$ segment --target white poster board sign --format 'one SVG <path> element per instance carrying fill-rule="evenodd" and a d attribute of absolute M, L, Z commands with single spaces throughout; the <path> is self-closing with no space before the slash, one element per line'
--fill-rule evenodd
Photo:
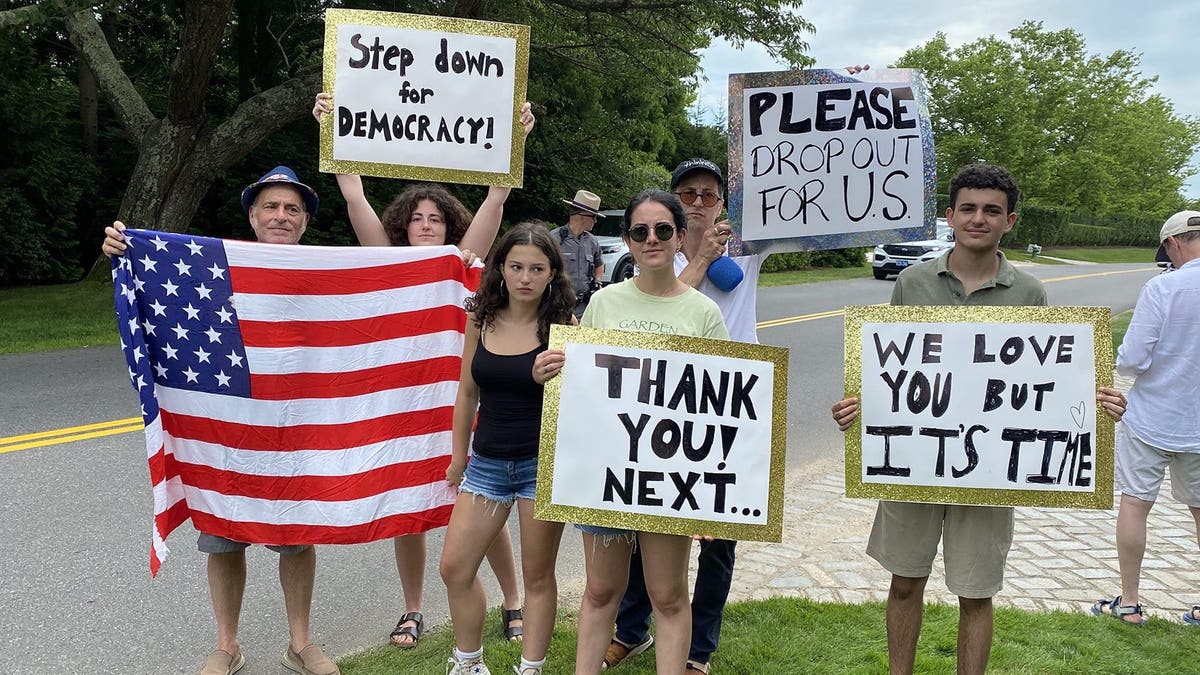
<path fill-rule="evenodd" d="M 325 87 L 333 96 L 334 111 L 322 121 L 321 170 L 415 179 L 520 186 L 523 173 L 523 133 L 517 115 L 526 95 L 529 27 L 459 19 L 380 12 L 330 9 L 327 13 L 325 56 Z"/>
<path fill-rule="evenodd" d="M 744 251 L 755 252 L 841 248 L 930 237 L 934 228 L 935 184 L 932 129 L 928 116 L 927 93 L 917 72 L 905 69 L 870 70 L 853 76 L 838 71 L 827 69 L 735 74 L 730 76 L 730 216 L 736 238 Z"/>
<path fill-rule="evenodd" d="M 860 373 L 860 424 L 849 432 L 858 447 L 847 451 L 847 491 L 849 495 L 950 503 L 1100 506 L 1112 503 L 1112 424 L 1096 403 L 1096 388 L 1111 384 L 1112 360 L 1107 308 L 1055 307 L 847 307 L 847 364 L 853 351 Z"/>
<path fill-rule="evenodd" d="M 708 534 L 725 538 L 777 541 L 781 534 L 784 430 L 784 407 L 779 392 L 786 392 L 786 349 L 697 338 L 554 326 L 550 345 L 563 344 L 567 366 L 547 387 L 535 512 L 539 518 L 675 534 Z M 728 357 L 731 346 L 742 355 Z"/>

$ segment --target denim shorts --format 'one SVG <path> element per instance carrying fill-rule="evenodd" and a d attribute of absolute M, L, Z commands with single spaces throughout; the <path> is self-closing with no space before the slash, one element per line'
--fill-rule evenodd
<path fill-rule="evenodd" d="M 478 495 L 482 498 L 509 506 L 518 498 L 531 500 L 535 498 L 537 467 L 537 457 L 521 460 L 503 460 L 473 455 L 467 465 L 463 481 L 459 487 L 460 492 Z"/>

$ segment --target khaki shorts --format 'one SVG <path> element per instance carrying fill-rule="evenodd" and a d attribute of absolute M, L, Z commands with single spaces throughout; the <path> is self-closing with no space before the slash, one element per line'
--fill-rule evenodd
<path fill-rule="evenodd" d="M 1115 468 L 1115 482 L 1121 493 L 1149 502 L 1156 501 L 1162 482 L 1169 466 L 1172 480 L 1172 495 L 1175 500 L 1190 507 L 1200 507 L 1200 454 L 1168 451 L 1149 445 L 1132 434 L 1126 425 L 1120 424 L 1117 432 Z"/>
<path fill-rule="evenodd" d="M 959 597 L 978 599 L 992 597 L 1002 588 L 1005 564 L 1013 537 L 1013 509 L 1008 507 L 968 506 L 880 501 L 867 548 L 868 554 L 894 575 L 920 579 L 930 575 L 939 544 L 942 540 L 947 589 Z"/>

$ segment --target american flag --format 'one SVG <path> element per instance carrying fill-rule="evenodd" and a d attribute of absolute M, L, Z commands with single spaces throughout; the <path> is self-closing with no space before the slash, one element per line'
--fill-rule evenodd
<path fill-rule="evenodd" d="M 280 545 L 365 542 L 432 529 L 447 524 L 455 493 L 444 479 L 466 318 L 462 300 L 478 285 L 479 268 L 466 269 L 455 247 L 318 247 L 252 243 L 129 229 L 126 254 L 113 260 L 114 293 L 123 351 L 142 407 L 155 513 L 150 564 L 153 576 L 167 555 L 166 536 L 190 518 L 198 530 L 242 542 Z"/>

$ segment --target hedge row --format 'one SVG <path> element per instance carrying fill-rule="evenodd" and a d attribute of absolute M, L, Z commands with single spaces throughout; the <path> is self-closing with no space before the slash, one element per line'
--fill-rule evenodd
<path fill-rule="evenodd" d="M 1018 208 L 1018 218 L 1013 230 L 1005 237 L 1005 245 L 1022 247 L 1032 243 L 1044 246 L 1128 246 L 1151 247 L 1158 245 L 1158 235 L 1161 224 L 1160 220 L 1139 216 L 1119 215 L 1096 219 L 1086 218 L 1093 224 L 1084 224 L 1071 221 L 1078 220 L 1068 209 L 1023 201 Z M 1105 225 L 1094 224 L 1099 221 Z"/>
<path fill-rule="evenodd" d="M 798 270 L 817 267 L 826 268 L 841 268 L 858 267 L 864 265 L 866 248 L 848 248 L 846 249 L 776 253 L 768 256 L 760 268 L 762 273 Z"/>

